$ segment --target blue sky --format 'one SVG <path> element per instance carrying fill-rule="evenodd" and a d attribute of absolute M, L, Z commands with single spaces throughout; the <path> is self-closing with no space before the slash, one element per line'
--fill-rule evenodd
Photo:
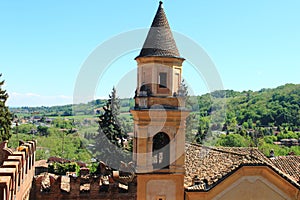
<path fill-rule="evenodd" d="M 141 0 L 121 1 L 105 1 L 93 0 L 85 1 L 32 0 L 28 1 L 0 1 L 0 72 L 5 80 L 5 88 L 10 96 L 8 106 L 24 106 L 59 105 L 73 102 L 73 93 L 77 78 L 86 60 L 92 52 L 104 42 L 126 32 L 150 26 L 158 6 L 158 1 Z M 272 88 L 287 83 L 300 83 L 299 77 L 300 73 L 300 1 L 296 0 L 279 1 L 269 0 L 255 0 L 251 1 L 229 0 L 212 1 L 196 0 L 175 1 L 165 0 L 164 7 L 172 30 L 186 36 L 202 47 L 214 63 L 225 89 L 244 90 L 258 90 L 262 88 Z M 113 85 L 118 85 L 121 79 L 137 67 L 134 58 L 139 53 L 136 49 L 124 54 L 112 61 L 104 76 L 100 77 L 94 97 L 107 97 Z M 209 91 L 203 76 L 193 73 L 193 68 L 188 59 L 184 66 L 184 77 L 195 94 L 200 94 Z M 130 84 L 128 92 L 119 96 L 133 95 L 135 85 Z"/>

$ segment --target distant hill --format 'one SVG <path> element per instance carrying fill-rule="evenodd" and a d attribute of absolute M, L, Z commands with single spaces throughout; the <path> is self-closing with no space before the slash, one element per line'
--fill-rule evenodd
<path fill-rule="evenodd" d="M 189 98 L 189 108 L 194 112 L 198 113 L 200 117 L 208 117 L 213 115 L 218 118 L 213 121 L 220 123 L 230 123 L 233 121 L 238 124 L 249 123 L 254 123 L 259 126 L 281 126 L 300 127 L 300 84 L 286 84 L 273 89 L 262 89 L 258 91 L 247 91 L 239 92 L 231 90 L 227 90 L 217 91 L 199 96 L 194 96 Z M 63 106 L 41 107 L 32 107 L 10 108 L 11 111 L 16 114 L 29 115 L 60 116 L 72 116 L 73 105 L 65 105 Z M 85 104 L 76 105 L 76 113 L 82 115 L 95 115 L 95 111 L 100 108 L 106 103 L 106 99 L 98 99 Z M 127 99 L 121 99 L 121 112 L 128 112 L 130 108 L 134 106 L 134 98 L 129 98 Z"/>
<path fill-rule="evenodd" d="M 77 111 L 76 112 L 76 115 L 93 115 L 97 114 L 97 110 L 101 109 L 106 103 L 108 101 L 105 99 L 99 99 L 91 101 L 85 104 L 81 104 L 73 105 L 72 104 L 59 106 L 52 106 L 46 107 L 48 106 L 32 107 L 26 107 L 9 108 L 12 113 L 19 115 L 26 116 L 30 116 L 35 115 L 52 117 L 61 116 L 71 116 L 74 114 L 73 110 Z M 130 108 L 134 106 L 134 100 L 131 98 L 127 98 L 125 99 L 120 99 L 120 103 L 121 107 L 120 111 L 123 112 L 128 112 Z"/>
<path fill-rule="evenodd" d="M 226 111 L 225 121 L 236 120 L 237 124 L 242 124 L 245 122 L 255 123 L 259 126 L 281 126 L 283 125 L 300 127 L 300 84 L 287 84 L 273 89 L 262 89 L 258 91 L 246 91 L 240 92 L 229 90 L 216 91 L 208 94 L 203 95 L 197 98 L 199 105 L 199 110 L 202 115 L 210 115 L 215 112 L 218 113 L 225 109 Z"/>

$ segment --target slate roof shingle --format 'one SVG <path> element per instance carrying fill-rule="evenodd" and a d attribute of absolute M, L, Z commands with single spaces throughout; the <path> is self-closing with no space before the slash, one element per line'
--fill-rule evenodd
<path fill-rule="evenodd" d="M 135 58 L 144 57 L 154 56 L 157 57 L 171 57 L 180 58 L 180 55 L 178 50 L 171 30 L 162 5 L 162 2 L 160 2 L 159 6 L 146 39 L 142 48 L 139 55 Z"/>

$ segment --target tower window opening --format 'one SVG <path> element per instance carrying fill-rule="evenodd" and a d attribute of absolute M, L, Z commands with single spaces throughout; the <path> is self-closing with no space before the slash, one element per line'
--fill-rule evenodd
<path fill-rule="evenodd" d="M 163 72 L 162 72 L 160 73 L 159 74 L 159 87 L 162 88 L 167 88 L 167 73 Z"/>
<path fill-rule="evenodd" d="M 156 169 L 167 169 L 169 168 L 170 156 L 170 151 L 169 144 L 170 140 L 168 135 L 165 133 L 160 132 L 153 137 L 153 143 L 152 160 L 153 168 Z"/>
<path fill-rule="evenodd" d="M 156 200 L 166 200 L 166 197 L 164 196 L 158 196 L 157 195 Z"/>

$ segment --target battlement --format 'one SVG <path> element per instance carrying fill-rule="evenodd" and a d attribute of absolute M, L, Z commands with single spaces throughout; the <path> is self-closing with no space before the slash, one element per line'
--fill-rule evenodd
<path fill-rule="evenodd" d="M 7 200 L 28 200 L 34 174 L 35 168 L 35 163 L 36 141 L 21 142 L 20 146 L 14 151 L 7 147 L 7 141 L 5 141 L 0 144 L 0 199 Z"/>
<path fill-rule="evenodd" d="M 136 181 L 132 180 L 131 176 L 122 177 L 117 175 L 85 176 L 78 177 L 68 176 L 57 176 L 53 174 L 45 173 L 34 178 L 31 192 L 30 199 L 34 200 L 73 199 L 91 199 L 95 200 L 102 199 L 100 200 L 111 199 L 125 200 L 136 199 Z"/>

